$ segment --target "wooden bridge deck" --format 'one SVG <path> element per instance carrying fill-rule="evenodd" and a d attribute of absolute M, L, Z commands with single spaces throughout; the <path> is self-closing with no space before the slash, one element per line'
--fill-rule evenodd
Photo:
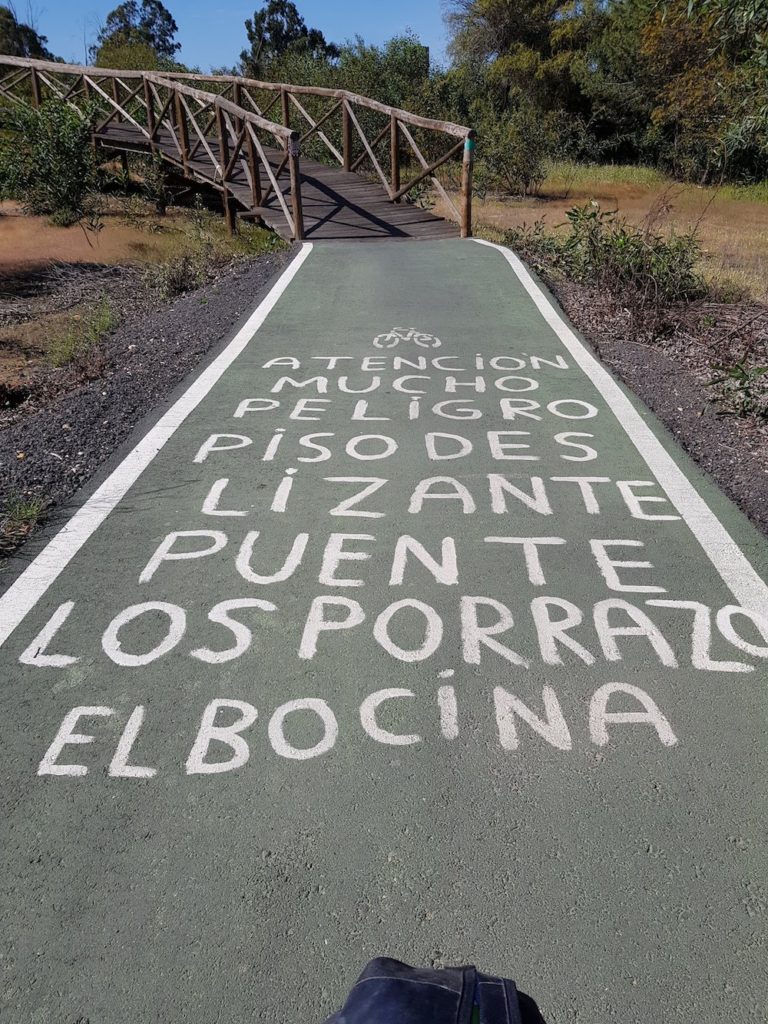
<path fill-rule="evenodd" d="M 304 229 L 306 240 L 438 239 L 459 237 L 458 224 L 438 217 L 426 210 L 403 201 L 393 204 L 381 186 L 358 175 L 302 157 L 300 165 Z M 274 194 L 259 208 L 252 207 L 251 190 L 241 166 L 237 164 L 227 186 L 237 204 L 239 215 L 247 217 L 259 217 L 285 239 L 292 238 L 291 228 Z M 96 142 L 101 147 L 118 151 L 149 152 L 149 142 L 138 128 L 126 123 L 110 123 L 96 133 Z M 170 132 L 161 128 L 156 135 L 156 146 L 166 160 L 183 170 L 178 149 Z M 199 157 L 188 162 L 189 173 L 198 181 L 211 184 L 211 160 L 202 152 Z M 265 149 L 274 174 L 283 156 L 279 149 Z M 279 178 L 284 195 L 291 194 L 286 168 Z M 218 157 L 218 141 L 212 137 L 207 140 L 213 154 Z M 261 183 L 265 194 L 269 185 L 265 169 L 261 167 Z"/>

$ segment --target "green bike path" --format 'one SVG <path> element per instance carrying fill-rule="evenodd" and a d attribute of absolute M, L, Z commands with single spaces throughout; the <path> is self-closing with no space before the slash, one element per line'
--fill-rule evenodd
<path fill-rule="evenodd" d="M 338 1005 L 368 957 L 388 954 L 416 964 L 475 963 L 484 970 L 513 977 L 538 1000 L 547 1022 L 754 1022 L 766 1020 L 766 672 L 768 649 L 768 544 L 686 458 L 648 412 L 610 377 L 511 253 L 476 241 L 304 247 L 247 323 L 0 597 L 2 840 L 1 1019 L 8 1024 L 319 1022 Z"/>

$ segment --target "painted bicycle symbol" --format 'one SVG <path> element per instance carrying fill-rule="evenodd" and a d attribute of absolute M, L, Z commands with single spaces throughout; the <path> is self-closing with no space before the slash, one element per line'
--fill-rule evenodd
<path fill-rule="evenodd" d="M 374 347 L 389 349 L 397 346 L 400 341 L 406 342 L 411 341 L 420 347 L 429 348 L 436 348 L 441 346 L 441 341 L 437 337 L 411 327 L 409 328 L 394 328 L 387 332 L 377 335 L 373 341 Z"/>

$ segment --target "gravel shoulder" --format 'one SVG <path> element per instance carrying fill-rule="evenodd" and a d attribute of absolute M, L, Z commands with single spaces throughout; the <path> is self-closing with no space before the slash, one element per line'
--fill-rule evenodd
<path fill-rule="evenodd" d="M 578 283 L 545 281 L 575 326 L 585 335 L 607 366 L 650 408 L 675 437 L 680 445 L 762 532 L 768 535 L 768 423 L 755 418 L 720 414 L 707 385 L 713 375 L 712 362 L 734 363 L 749 346 L 757 362 L 768 363 L 768 341 L 766 337 L 768 314 L 759 313 L 760 321 L 753 331 L 739 328 L 739 323 L 755 323 L 754 309 L 713 303 L 672 312 L 664 332 L 645 337 L 627 311 L 616 307 L 608 297 Z"/>
<path fill-rule="evenodd" d="M 0 508 L 19 498 L 36 499 L 45 504 L 44 519 L 61 509 L 130 435 L 143 416 L 162 405 L 176 388 L 219 343 L 228 339 L 239 320 L 253 309 L 275 275 L 292 259 L 292 251 L 280 251 L 237 262 L 212 282 L 169 303 L 150 299 L 135 274 L 128 273 L 118 285 L 116 297 L 124 314 L 119 327 L 93 350 L 89 372 L 71 368 L 47 371 L 22 405 L 0 411 Z M 0 544 L 0 554 L 9 554 L 25 536 L 25 532 L 7 535 Z"/>

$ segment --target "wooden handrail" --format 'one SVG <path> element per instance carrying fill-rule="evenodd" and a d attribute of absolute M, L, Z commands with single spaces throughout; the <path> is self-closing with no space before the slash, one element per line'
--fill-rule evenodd
<path fill-rule="evenodd" d="M 53 72 L 75 74 L 95 74 L 102 77 L 142 78 L 149 77 L 153 80 L 159 77 L 171 81 L 192 81 L 237 84 L 266 91 L 285 92 L 295 95 L 308 95 L 343 100 L 390 116 L 395 115 L 399 121 L 426 129 L 440 132 L 462 138 L 472 136 L 473 129 L 452 122 L 423 117 L 347 90 L 262 81 L 239 76 L 223 75 L 206 75 L 182 72 L 155 72 L 113 69 L 45 61 L 8 56 L 0 56 L 0 63 L 24 67 L 45 68 Z"/>
<path fill-rule="evenodd" d="M 442 121 L 413 114 L 405 110 L 387 105 L 368 97 L 347 90 L 262 81 L 238 76 L 209 76 L 179 72 L 166 73 L 167 78 L 193 81 L 234 82 L 257 89 L 279 92 L 283 90 L 295 95 L 306 95 L 343 100 L 390 116 L 394 115 L 400 121 L 414 126 L 447 134 L 460 138 L 472 137 L 474 133 L 472 128 L 447 121 Z"/>
<path fill-rule="evenodd" d="M 298 133 L 290 130 L 277 122 L 273 122 L 254 112 L 245 110 L 220 95 L 203 91 L 176 81 L 175 79 L 202 80 L 217 81 L 216 76 L 191 76 L 144 71 L 121 70 L 37 60 L 12 56 L 0 55 L 0 65 L 7 65 L 25 68 L 46 70 L 52 73 L 103 78 L 142 79 L 157 85 L 172 86 L 183 94 L 223 109 L 230 113 L 248 120 L 259 128 L 268 131 L 283 142 L 298 138 Z"/>
<path fill-rule="evenodd" d="M 213 184 L 223 192 L 228 220 L 232 222 L 230 178 L 237 166 L 242 167 L 254 198 L 265 202 L 274 191 L 295 237 L 301 237 L 303 220 L 298 146 L 313 135 L 345 170 L 354 171 L 368 161 L 392 202 L 398 202 L 423 180 L 429 179 L 460 222 L 462 238 L 471 234 L 472 177 L 476 132 L 466 126 L 417 115 L 347 90 L 264 81 L 232 75 L 214 76 L 183 72 L 159 72 L 102 68 L 0 55 L 0 65 L 30 72 L 0 77 L 0 93 L 14 102 L 29 103 L 29 91 L 14 94 L 14 90 L 29 78 L 33 107 L 42 103 L 42 86 L 77 110 L 77 102 L 95 96 L 112 111 L 97 131 L 113 120 L 127 120 L 141 131 L 152 150 L 181 165 L 186 175 L 200 176 L 198 153 L 202 147 L 213 168 Z M 460 211 L 434 173 L 463 148 Z M 412 130 L 416 128 L 449 136 L 454 142 L 441 157 L 431 143 L 422 154 Z M 270 133 L 285 153 L 274 174 L 255 130 Z M 411 151 L 421 171 L 401 185 L 401 154 Z M 388 123 L 375 135 L 370 119 L 359 121 L 354 107 L 385 115 Z M 341 151 L 337 135 L 333 141 L 322 128 L 338 110 L 341 117 Z M 291 212 L 277 182 L 288 165 Z M 310 128 L 300 133 L 290 127 L 291 108 Z M 158 132 L 167 140 L 169 135 L 180 157 L 166 153 L 158 142 Z M 333 100 L 331 108 L 299 102 L 299 96 Z M 270 184 L 263 196 L 256 164 L 262 164 Z M 270 120 L 266 116 L 277 104 L 282 123 Z M 70 87 L 53 76 L 74 76 L 76 80 Z M 214 153 L 209 134 L 214 127 L 219 157 Z M 376 149 L 389 136 L 387 158 Z M 189 83 L 222 87 L 225 95 Z M 248 90 L 275 94 L 268 102 Z M 362 144 L 362 153 L 353 154 L 354 138 Z M 165 102 L 157 90 L 168 90 Z M 190 147 L 191 133 L 198 138 Z M 120 99 L 120 87 L 128 94 Z M 206 124 L 200 116 L 207 110 Z"/>

